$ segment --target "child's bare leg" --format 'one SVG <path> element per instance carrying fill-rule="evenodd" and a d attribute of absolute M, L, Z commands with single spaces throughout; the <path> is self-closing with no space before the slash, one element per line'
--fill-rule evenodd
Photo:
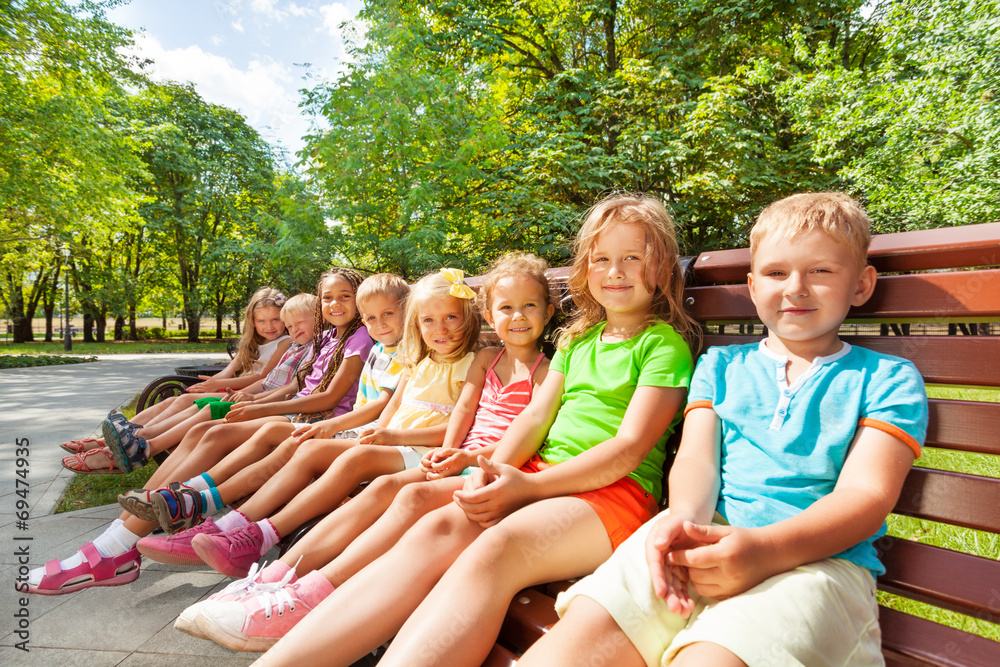
<path fill-rule="evenodd" d="M 671 663 L 671 667 L 697 667 L 703 665 L 710 665 L 724 667 L 746 667 L 746 663 L 727 649 L 719 645 L 708 642 L 700 642 L 691 644 L 680 650 Z"/>
<path fill-rule="evenodd" d="M 450 502 L 453 490 L 443 490 L 438 494 L 444 499 L 437 504 L 423 503 L 427 510 L 407 518 L 399 530 L 386 530 L 374 527 L 394 504 L 393 501 L 402 490 L 421 487 L 432 483 L 424 482 L 424 473 L 417 468 L 376 478 L 364 491 L 332 512 L 287 551 L 281 560 L 290 567 L 296 567 L 297 573 L 303 575 L 320 568 L 334 560 L 350 545 L 370 533 L 379 533 L 377 540 L 379 547 L 375 554 L 363 562 L 369 563 L 388 549 L 419 516 Z M 426 496 L 431 492 L 428 488 L 420 497 Z M 456 486 L 452 484 L 451 489 L 461 488 L 460 484 Z M 364 554 L 373 553 L 369 548 Z M 334 583 L 340 584 L 345 578 Z M 394 517 L 401 512 L 393 512 Z"/>
<path fill-rule="evenodd" d="M 212 479 L 217 481 L 230 479 L 249 465 L 265 458 L 290 436 L 297 426 L 286 419 L 276 418 L 275 420 L 264 423 L 253 433 L 234 449 L 230 450 L 210 472 Z M 286 451 L 289 456 L 295 451 Z"/>
<path fill-rule="evenodd" d="M 612 554 L 611 542 L 598 515 L 586 501 L 571 496 L 538 501 L 515 512 L 477 538 L 458 558 L 401 628 L 379 664 L 386 667 L 447 664 L 479 666 L 491 650 L 510 602 L 518 591 L 529 586 L 588 574 Z"/>
<path fill-rule="evenodd" d="M 228 504 L 250 495 L 259 489 L 286 465 L 300 445 L 292 439 L 287 439 L 262 459 L 239 470 L 230 476 L 229 471 L 235 469 L 230 460 L 242 460 L 245 455 L 241 449 L 251 444 L 252 440 L 242 445 L 209 470 L 207 474 L 216 484 L 217 490 L 224 502 Z"/>
<path fill-rule="evenodd" d="M 257 521 L 267 517 L 279 507 L 293 498 L 317 476 L 327 470 L 335 458 L 352 446 L 353 441 L 335 440 L 309 440 L 296 447 L 294 440 L 287 440 L 264 459 L 242 471 L 217 487 L 223 501 L 229 503 L 248 495 L 253 494 L 239 509 L 251 521 Z M 267 472 L 264 466 L 268 468 L 278 467 L 262 484 L 254 484 Z M 286 460 L 284 465 L 278 465 L 282 459 Z"/>
<path fill-rule="evenodd" d="M 538 640 L 529 649 L 517 662 L 518 667 L 546 667 L 562 665 L 570 666 L 586 664 L 595 667 L 644 667 L 646 663 L 642 656 L 609 613 L 599 604 L 586 596 L 579 596 L 572 601 L 563 618 Z M 710 662 L 700 664 L 715 664 Z"/>
<path fill-rule="evenodd" d="M 300 547 L 297 543 L 281 560 L 293 567 L 300 554 L 304 558 L 297 571 L 303 574 L 322 567 L 329 580 L 336 586 L 341 585 L 394 546 L 396 542 L 426 514 L 450 504 L 455 491 L 462 488 L 463 480 L 459 476 L 406 486 L 401 490 L 388 508 L 361 535 L 339 547 L 342 551 L 339 555 L 331 548 L 328 552 L 321 545 L 327 531 L 312 530 L 303 542 L 315 535 L 316 542 L 310 541 Z M 343 529 L 339 523 L 329 528 L 329 534 L 336 537 L 338 529 Z M 367 491 L 343 508 L 348 511 Z"/>
<path fill-rule="evenodd" d="M 191 452 L 186 458 L 194 461 L 197 469 L 193 474 L 199 474 L 206 471 L 218 463 L 227 455 L 249 439 L 266 423 L 282 421 L 289 423 L 284 417 L 265 417 L 245 422 L 227 423 L 214 421 Z M 246 464 L 260 459 L 247 457 Z M 168 463 L 173 455 L 167 458 Z M 189 476 L 181 479 L 189 479 Z"/>
<path fill-rule="evenodd" d="M 174 426 L 183 422 L 188 418 L 198 413 L 199 409 L 196 406 L 192 405 L 184 409 L 145 425 L 140 433 L 144 438 L 149 439 L 164 434 Z"/>
<path fill-rule="evenodd" d="M 316 482 L 303 488 L 295 495 L 274 506 L 267 514 L 272 525 L 279 535 L 286 535 L 308 521 L 326 512 L 334 510 L 360 483 L 374 479 L 379 476 L 404 471 L 405 465 L 401 453 L 393 447 L 377 446 L 349 446 L 342 456 L 337 457 Z M 275 514 L 270 514 L 284 502 L 288 504 Z M 280 500 L 281 496 L 274 496 L 270 502 Z M 339 441 L 353 444 L 354 441 Z"/>
<path fill-rule="evenodd" d="M 196 398 L 214 395 L 221 396 L 224 394 L 192 394 L 184 393 L 177 396 L 168 398 L 138 413 L 129 421 L 133 423 L 148 426 L 153 424 L 180 411 L 192 406 Z"/>
<path fill-rule="evenodd" d="M 350 665 L 395 635 L 405 620 L 431 590 L 451 563 L 483 531 L 478 525 L 468 521 L 460 508 L 451 504 L 424 517 L 400 539 L 396 546 L 333 592 L 258 661 L 260 665 L 314 664 L 318 661 L 328 665 Z M 439 628 L 430 637 L 440 636 Z"/>
<path fill-rule="evenodd" d="M 196 410 L 160 434 L 151 437 L 140 432 L 141 436 L 146 439 L 148 456 L 152 456 L 178 445 L 194 426 L 212 421 L 210 409 L 206 407 L 200 410 Z M 175 417 L 185 414 L 178 413 Z"/>

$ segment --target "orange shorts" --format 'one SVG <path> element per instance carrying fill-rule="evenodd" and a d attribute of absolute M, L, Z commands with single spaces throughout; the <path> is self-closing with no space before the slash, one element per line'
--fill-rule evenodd
<path fill-rule="evenodd" d="M 587 502 L 597 514 L 603 525 L 615 550 L 642 525 L 656 514 L 658 510 L 657 501 L 634 480 L 628 477 L 624 477 L 612 484 L 599 489 L 571 495 Z M 520 468 L 525 473 L 534 473 L 549 468 L 552 464 L 546 463 L 536 454 Z"/>

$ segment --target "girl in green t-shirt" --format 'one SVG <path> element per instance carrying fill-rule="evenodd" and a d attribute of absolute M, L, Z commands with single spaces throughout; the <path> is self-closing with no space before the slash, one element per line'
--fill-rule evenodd
<path fill-rule="evenodd" d="M 564 332 L 545 381 L 502 438 L 491 460 L 484 459 L 452 503 L 423 517 L 388 552 L 337 587 L 261 659 L 260 664 L 308 663 L 320 656 L 324 664 L 349 665 L 397 634 L 380 665 L 480 665 L 491 649 L 511 598 L 526 586 L 585 575 L 610 556 L 614 548 L 656 511 L 665 436 L 683 405 L 693 364 L 689 346 L 696 342 L 696 325 L 681 309 L 682 282 L 671 218 L 659 201 L 641 195 L 609 197 L 591 209 L 578 236 L 569 285 L 579 312 Z M 264 633 L 269 622 L 288 624 L 288 613 L 302 616 L 318 603 L 307 576 L 276 591 L 260 591 L 260 612 L 245 604 L 246 618 L 233 619 L 236 633 Z"/>

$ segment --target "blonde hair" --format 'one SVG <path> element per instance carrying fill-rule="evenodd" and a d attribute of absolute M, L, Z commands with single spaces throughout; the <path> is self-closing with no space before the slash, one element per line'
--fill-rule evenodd
<path fill-rule="evenodd" d="M 861 268 L 867 264 L 867 255 L 871 238 L 869 217 L 859 203 L 847 194 L 836 192 L 804 193 L 792 195 L 771 204 L 761 212 L 750 234 L 751 266 L 757 248 L 764 238 L 776 233 L 788 240 L 814 230 L 821 230 L 835 241 L 847 245 Z"/>
<path fill-rule="evenodd" d="M 315 294 L 299 293 L 288 299 L 281 311 L 281 315 L 286 324 L 297 316 L 314 313 L 318 300 Z"/>
<path fill-rule="evenodd" d="M 361 304 L 374 297 L 387 297 L 395 300 L 401 308 L 405 308 L 410 291 L 410 287 L 401 276 L 390 273 L 379 273 L 368 277 L 361 284 L 356 293 L 356 302 L 359 308 L 363 308 Z"/>
<path fill-rule="evenodd" d="M 238 346 L 235 358 L 240 365 L 240 375 L 250 372 L 259 357 L 259 347 L 266 342 L 265 338 L 257 333 L 254 323 L 254 315 L 257 310 L 268 307 L 282 308 L 286 302 L 286 298 L 279 290 L 269 287 L 262 287 L 250 299 L 244 311 L 244 318 L 243 331 Z"/>
<path fill-rule="evenodd" d="M 502 256 L 495 261 L 488 272 L 483 278 L 478 295 L 479 305 L 484 312 L 491 307 L 494 289 L 501 279 L 512 276 L 526 276 L 536 281 L 542 286 L 545 297 L 545 308 L 552 303 L 552 297 L 549 282 L 545 272 L 548 268 L 547 261 L 533 254 L 520 252 L 511 252 Z"/>
<path fill-rule="evenodd" d="M 684 281 L 678 257 L 679 252 L 672 218 L 661 202 L 642 193 L 612 195 L 599 202 L 588 211 L 574 243 L 574 260 L 568 280 L 568 286 L 578 311 L 561 332 L 557 345 L 561 350 L 596 324 L 606 319 L 606 311 L 589 291 L 588 278 L 591 251 L 599 235 L 613 225 L 635 225 L 643 230 L 645 237 L 645 251 L 641 268 L 645 287 L 654 294 L 647 320 L 649 322 L 659 319 L 671 325 L 695 352 L 700 344 L 700 326 L 682 309 Z M 653 284 L 645 284 L 646 277 L 652 273 Z"/>
<path fill-rule="evenodd" d="M 333 326 L 323 316 L 321 296 L 324 283 L 331 279 L 339 277 L 348 282 L 355 294 L 362 281 L 361 275 L 351 269 L 340 267 L 334 267 L 330 270 L 321 275 L 317 285 L 317 298 L 314 313 L 316 323 L 314 334 L 312 359 L 299 370 L 297 375 L 300 387 L 304 385 L 304 380 L 312 370 L 313 365 L 323 346 L 326 334 Z M 351 322 L 341 331 L 337 331 L 338 341 L 320 382 L 314 390 L 314 394 L 324 391 L 333 379 L 344 357 L 344 348 L 348 339 L 362 326 L 360 313 L 355 306 L 356 313 Z M 319 414 L 332 413 L 332 409 Z"/>
<path fill-rule="evenodd" d="M 432 299 L 443 299 L 451 297 L 452 284 L 439 270 L 422 277 L 412 288 L 406 310 L 404 330 L 397 355 L 401 362 L 412 368 L 430 354 L 430 350 L 421 336 L 419 324 L 420 308 L 423 303 Z M 464 320 L 460 330 L 462 337 L 462 344 L 456 350 L 441 361 L 445 363 L 454 363 L 477 348 L 481 327 L 481 317 L 475 299 L 466 299 L 455 297 L 461 303 Z"/>

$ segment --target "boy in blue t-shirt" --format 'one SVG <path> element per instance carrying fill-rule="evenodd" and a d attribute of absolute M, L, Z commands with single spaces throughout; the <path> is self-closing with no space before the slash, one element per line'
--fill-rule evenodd
<path fill-rule="evenodd" d="M 559 596 L 556 607 L 563 619 L 519 661 L 519 666 L 587 663 L 598 653 L 612 665 L 713 665 L 882 664 L 874 577 L 883 572 L 873 542 L 885 532 L 885 518 L 893 507 L 926 434 L 927 404 L 921 376 L 909 361 L 851 346 L 839 339 L 838 330 L 850 308 L 867 302 L 875 287 L 876 271 L 865 262 L 870 238 L 868 217 L 854 199 L 840 193 L 796 194 L 765 208 L 751 233 L 750 295 L 769 335 L 759 344 L 713 348 L 701 359 L 692 379 L 681 446 L 670 473 L 669 510 L 647 523 L 600 568 Z"/>

